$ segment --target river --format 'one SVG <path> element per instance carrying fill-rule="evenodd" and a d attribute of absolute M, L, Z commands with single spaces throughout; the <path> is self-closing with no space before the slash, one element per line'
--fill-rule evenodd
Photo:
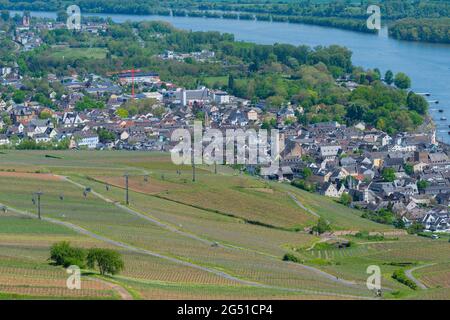
<path fill-rule="evenodd" d="M 286 43 L 297 45 L 302 44 L 312 46 L 337 44 L 350 48 L 353 53 L 353 64 L 368 68 L 379 68 L 383 73 L 389 69 L 395 72 L 404 72 L 412 78 L 412 89 L 416 92 L 428 92 L 432 94 L 427 100 L 438 100 L 439 104 L 430 104 L 430 113 L 435 121 L 437 128 L 437 135 L 440 140 L 450 143 L 450 84 L 450 45 L 444 44 L 420 43 L 396 40 L 388 37 L 386 28 L 378 35 L 362 33 L 320 26 L 261 21 L 234 20 L 207 18 L 133 15 L 117 14 L 83 14 L 88 16 L 110 17 L 114 22 L 156 20 L 166 21 L 181 29 L 197 31 L 220 31 L 234 34 L 236 40 L 246 41 L 263 44 Z M 31 12 L 31 15 L 39 17 L 55 18 L 56 14 L 52 12 Z M 443 109 L 443 113 L 438 113 L 439 109 Z M 445 116 L 449 121 L 441 120 Z M 17 13 L 11 10 L 11 14 Z"/>

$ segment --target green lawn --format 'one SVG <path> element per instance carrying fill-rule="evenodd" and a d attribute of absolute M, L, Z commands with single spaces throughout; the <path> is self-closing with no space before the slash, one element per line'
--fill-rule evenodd
<path fill-rule="evenodd" d="M 94 59 L 104 59 L 108 50 L 105 48 L 56 48 L 52 49 L 50 55 L 56 58 L 67 59 L 79 59 L 83 58 Z"/>

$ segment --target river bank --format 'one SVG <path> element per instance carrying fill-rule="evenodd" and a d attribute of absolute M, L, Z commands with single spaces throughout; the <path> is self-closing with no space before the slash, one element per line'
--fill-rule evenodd
<path fill-rule="evenodd" d="M 211 18 L 140 15 L 108 14 L 87 14 L 83 16 L 91 16 L 109 18 L 118 23 L 129 21 L 167 21 L 177 28 L 195 31 L 219 31 L 233 34 L 238 41 L 245 41 L 262 44 L 286 43 L 296 45 L 320 46 L 339 45 L 349 48 L 353 53 L 352 59 L 354 64 L 367 68 L 378 68 L 383 73 L 388 70 L 395 72 L 404 72 L 412 78 L 412 90 L 416 92 L 427 92 L 431 94 L 430 100 L 439 100 L 439 105 L 432 104 L 430 108 L 430 114 L 436 125 L 437 135 L 440 140 L 450 143 L 450 138 L 448 134 L 450 122 L 440 118 L 450 118 L 450 45 L 412 42 L 398 40 L 388 37 L 388 31 L 385 27 L 379 34 L 368 34 L 320 26 L 266 21 L 234 20 L 231 24 L 229 20 Z M 37 17 L 56 18 L 56 12 L 31 11 L 31 15 Z M 19 11 L 11 11 L 11 14 L 23 13 Z M 438 112 L 440 108 L 444 112 Z"/>

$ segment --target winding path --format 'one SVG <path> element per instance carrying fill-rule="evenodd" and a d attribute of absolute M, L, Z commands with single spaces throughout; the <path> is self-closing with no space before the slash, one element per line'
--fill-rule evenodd
<path fill-rule="evenodd" d="M 190 238 L 204 243 L 210 245 L 214 245 L 215 243 L 206 239 L 202 238 L 190 233 L 184 232 L 174 227 L 164 223 L 149 216 L 145 215 L 130 208 L 112 200 L 93 190 L 92 189 L 91 193 L 102 200 L 106 202 L 114 204 L 117 207 L 127 212 L 140 218 L 148 221 L 158 226 L 166 229 L 170 231 Z M 67 177 L 63 177 L 64 180 L 82 189 L 86 189 L 86 186 L 72 180 Z"/>
<path fill-rule="evenodd" d="M 188 262 L 140 248 L 96 234 L 81 227 L 72 223 L 51 218 L 47 217 L 42 217 L 42 220 L 45 221 L 67 227 L 79 233 L 93 238 L 130 251 L 163 259 L 168 260 L 175 263 L 194 268 L 211 273 L 232 281 L 235 281 L 241 284 L 248 285 L 260 285 L 257 283 L 240 279 L 223 272 L 214 269 L 201 266 Z M 10 210 L 19 214 L 34 218 L 37 218 L 35 214 L 24 211 L 6 206 Z"/>
<path fill-rule="evenodd" d="M 425 290 L 429 288 L 428 287 L 424 285 L 421 281 L 414 277 L 412 273 L 417 270 L 420 269 L 431 266 L 435 265 L 437 263 L 431 263 L 433 264 L 428 264 L 415 267 L 411 269 L 405 271 L 405 275 L 411 280 L 420 288 Z"/>
<path fill-rule="evenodd" d="M 101 194 L 92 190 L 91 193 L 106 202 L 112 203 L 117 207 L 131 214 L 153 223 L 170 231 L 210 245 L 216 245 L 229 250 L 247 250 L 246 248 L 234 247 L 223 245 L 218 242 L 214 242 L 200 237 L 190 233 L 184 232 L 174 227 L 157 220 L 134 210 L 130 208 L 112 200 Z M 291 263 L 296 266 L 315 273 L 319 276 L 336 283 L 350 287 L 359 287 L 357 283 L 347 280 L 339 278 L 333 275 L 314 267 L 298 263 Z M 64 180 L 80 188 L 84 189 L 87 187 L 66 177 L 63 177 Z M 268 257 L 273 258 L 272 256 L 255 251 L 249 250 L 255 253 Z M 288 193 L 298 204 L 302 206 L 292 193 Z M 319 217 L 319 215 L 305 207 L 305 210 L 309 210 L 310 213 Z"/>
<path fill-rule="evenodd" d="M 312 210 L 304 206 L 297 198 L 293 193 L 289 192 L 287 192 L 288 194 L 297 205 L 302 209 L 314 216 L 318 218 L 321 216 Z"/>
<path fill-rule="evenodd" d="M 354 299 L 373 299 L 365 296 L 358 296 L 347 294 L 342 294 L 331 292 L 302 289 L 290 288 L 268 285 L 246 280 L 240 279 L 221 271 L 198 265 L 174 258 L 139 248 L 114 240 L 105 237 L 94 233 L 71 223 L 43 216 L 41 220 L 67 227 L 79 233 L 130 251 L 163 259 L 179 264 L 197 269 L 214 274 L 223 278 L 236 282 L 240 284 L 259 288 L 270 289 L 274 289 L 289 292 L 318 295 L 334 296 L 338 297 Z M 32 213 L 10 207 L 0 203 L 0 206 L 4 206 L 13 212 L 29 217 L 37 219 L 36 215 Z M 129 297 L 118 286 L 114 289 L 122 291 L 123 297 Z"/>
<path fill-rule="evenodd" d="M 122 300 L 134 300 L 133 296 L 124 288 L 118 284 L 106 281 L 106 280 L 95 277 L 89 277 L 89 279 L 103 284 L 109 287 L 118 293 Z"/>

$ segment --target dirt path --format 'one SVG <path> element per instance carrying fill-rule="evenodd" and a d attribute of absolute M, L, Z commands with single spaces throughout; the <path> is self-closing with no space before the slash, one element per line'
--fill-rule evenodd
<path fill-rule="evenodd" d="M 428 287 L 424 285 L 421 281 L 414 277 L 412 273 L 417 270 L 420 269 L 431 266 L 435 265 L 437 263 L 431 263 L 433 264 L 428 264 L 415 267 L 411 269 L 405 271 L 405 275 L 411 280 L 420 288 L 425 290 L 429 288 Z"/>
<path fill-rule="evenodd" d="M 89 277 L 89 279 L 103 284 L 109 287 L 118 293 L 122 300 L 134 300 L 133 296 L 124 288 L 118 284 L 106 281 L 106 280 L 95 277 Z"/>
<path fill-rule="evenodd" d="M 109 203 L 113 203 L 117 207 L 131 214 L 153 223 L 161 227 L 173 232 L 210 245 L 216 245 L 229 250 L 245 250 L 253 252 L 273 259 L 273 257 L 269 255 L 248 249 L 239 247 L 235 247 L 227 246 L 223 245 L 218 242 L 214 242 L 200 237 L 196 235 L 182 231 L 174 227 L 152 218 L 148 216 L 138 212 L 130 208 L 112 200 L 99 193 L 92 190 L 91 193 L 101 199 Z M 314 267 L 298 263 L 293 264 L 298 267 L 315 273 L 319 276 L 327 279 L 333 282 L 346 286 L 353 287 L 358 287 L 359 285 L 357 283 L 347 280 L 339 278 L 333 275 Z M 63 177 L 66 181 L 75 185 L 80 188 L 84 189 L 87 187 L 66 177 Z M 294 200 L 296 200 L 294 196 L 289 194 L 294 197 Z"/>
<path fill-rule="evenodd" d="M 305 289 L 288 288 L 263 284 L 251 281 L 240 279 L 221 271 L 198 265 L 160 254 L 136 247 L 114 240 L 105 237 L 94 233 L 71 223 L 47 217 L 42 217 L 42 220 L 55 224 L 61 225 L 71 229 L 79 233 L 130 251 L 138 253 L 152 256 L 167 260 L 179 264 L 198 269 L 203 271 L 208 272 L 232 281 L 235 281 L 240 284 L 260 288 L 281 290 L 282 291 L 306 294 L 319 295 L 326 295 L 352 299 L 373 299 L 365 296 L 358 296 L 347 294 L 342 294 L 331 292 L 321 291 L 317 291 Z M 32 213 L 10 207 L 0 203 L 0 206 L 4 206 L 13 212 L 26 216 L 37 219 L 36 215 Z M 315 269 L 315 268 L 304 266 L 308 268 Z M 320 270 L 315 270 L 324 273 Z M 331 277 L 334 276 L 326 274 Z"/>
<path fill-rule="evenodd" d="M 288 194 L 292 199 L 299 207 L 307 212 L 312 215 L 318 218 L 320 218 L 320 214 L 319 216 L 317 213 L 310 209 L 304 206 L 297 198 L 293 193 L 289 192 L 287 192 Z"/>
<path fill-rule="evenodd" d="M 102 236 L 87 230 L 79 226 L 66 221 L 62 221 L 55 219 L 47 217 L 42 217 L 42 220 L 52 223 L 64 226 L 73 230 L 81 234 L 89 236 L 93 238 L 113 245 L 130 251 L 139 253 L 167 260 L 190 267 L 202 270 L 219 276 L 232 281 L 235 281 L 241 284 L 249 285 L 253 285 L 258 284 L 253 282 L 240 279 L 223 272 L 213 269 L 206 267 L 200 266 L 195 264 L 157 253 L 148 250 L 135 247 L 131 245 Z M 28 212 L 13 208 L 8 206 L 8 209 L 12 211 L 29 217 L 36 218 L 36 215 Z"/>
<path fill-rule="evenodd" d="M 91 193 L 102 200 L 106 202 L 114 204 L 117 207 L 127 212 L 140 218 L 148 221 L 158 226 L 166 229 L 170 231 L 187 237 L 210 245 L 215 245 L 215 243 L 197 236 L 180 230 L 176 228 L 146 215 L 140 213 L 130 208 L 112 200 L 93 190 L 92 189 Z M 83 189 L 87 187 L 70 179 L 64 176 L 65 181 L 75 185 Z"/>

